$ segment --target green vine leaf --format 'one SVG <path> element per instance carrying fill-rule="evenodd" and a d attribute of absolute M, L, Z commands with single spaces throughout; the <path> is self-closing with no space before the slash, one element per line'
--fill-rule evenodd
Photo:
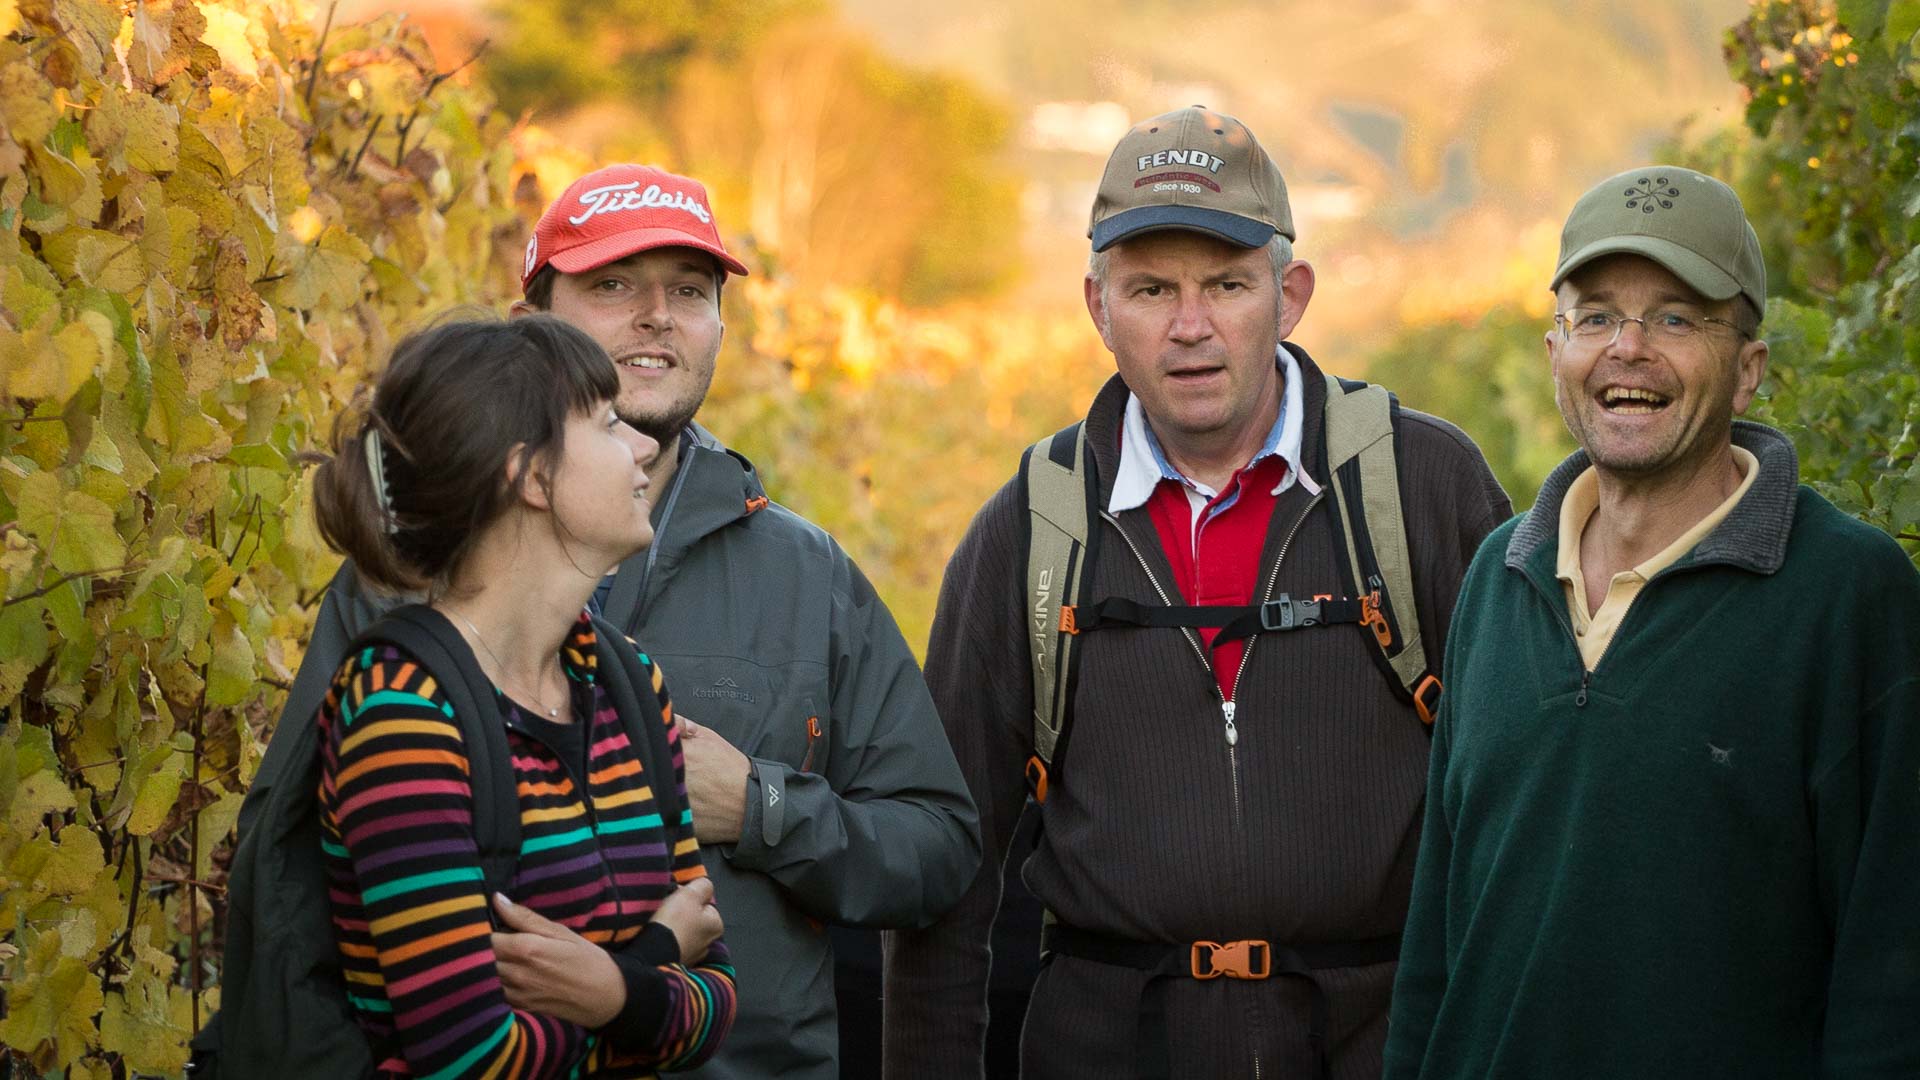
<path fill-rule="evenodd" d="M 0 1022 L 0 1041 L 26 1054 L 30 1063 L 43 1071 L 65 1068 L 85 1053 L 99 1038 L 95 1020 L 105 1005 L 103 993 L 82 959 L 63 953 L 60 932 L 52 930 L 42 934 L 15 966 L 18 973 L 7 990 L 8 1016 Z"/>

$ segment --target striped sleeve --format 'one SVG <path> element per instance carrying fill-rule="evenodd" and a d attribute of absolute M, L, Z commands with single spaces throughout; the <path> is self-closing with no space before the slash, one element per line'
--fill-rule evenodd
<path fill-rule="evenodd" d="M 617 1036 L 610 1031 L 609 1046 L 617 1061 L 643 1063 L 664 1071 L 695 1068 L 711 1057 L 733 1024 L 736 1008 L 735 972 L 723 939 L 716 940 L 700 963 L 688 966 L 677 962 L 653 963 L 643 969 L 654 985 L 642 988 L 633 986 L 637 957 L 658 958 L 660 935 L 642 932 L 616 958 L 630 979 L 629 997 L 639 996 L 661 1010 L 655 1023 L 629 1026 Z M 680 734 L 660 670 L 642 653 L 659 707 L 659 721 L 665 725 L 672 764 L 671 782 L 677 786 L 681 808 L 680 820 L 670 828 L 673 878 L 677 886 L 707 876 L 694 834 L 686 787 Z M 640 1034 L 635 1027 L 652 1027 L 651 1037 L 629 1044 L 625 1041 Z M 664 948 L 677 952 L 669 932 Z"/>
<path fill-rule="evenodd" d="M 510 1008 L 504 996 L 490 939 L 491 923 L 473 825 L 467 753 L 449 702 L 428 673 L 394 649 L 363 649 L 346 660 L 325 710 L 321 790 L 328 853 L 348 872 L 333 881 L 332 898 L 356 1007 L 392 1032 L 413 1076 L 429 1080 L 469 1077 L 555 1077 L 565 1075 L 590 1052 L 594 1039 L 579 1026 Z"/>

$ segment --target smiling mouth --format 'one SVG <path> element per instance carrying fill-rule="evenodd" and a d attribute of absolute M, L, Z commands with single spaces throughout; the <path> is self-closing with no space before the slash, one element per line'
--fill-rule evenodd
<path fill-rule="evenodd" d="M 1607 412 L 1618 415 L 1648 415 L 1662 411 L 1671 403 L 1672 398 L 1658 392 L 1639 388 L 1609 387 L 1598 396 L 1599 403 Z"/>
<path fill-rule="evenodd" d="M 674 366 L 673 361 L 666 357 L 650 355 L 641 355 L 622 358 L 615 361 L 617 366 L 647 370 L 666 370 Z"/>

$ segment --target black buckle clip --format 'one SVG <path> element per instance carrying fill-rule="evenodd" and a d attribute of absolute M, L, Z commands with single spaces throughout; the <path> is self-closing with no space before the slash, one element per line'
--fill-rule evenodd
<path fill-rule="evenodd" d="M 1319 601 L 1298 601 L 1291 599 L 1289 594 L 1283 592 L 1278 599 L 1264 603 L 1260 607 L 1260 623 L 1263 631 L 1280 631 L 1317 625 L 1321 622 L 1321 606 Z"/>

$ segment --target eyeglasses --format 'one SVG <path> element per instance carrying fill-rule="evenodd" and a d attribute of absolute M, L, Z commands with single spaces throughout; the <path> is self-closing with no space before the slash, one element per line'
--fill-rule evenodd
<path fill-rule="evenodd" d="M 1706 331 L 1709 324 L 1727 327 L 1744 337 L 1744 333 L 1732 322 L 1679 309 L 1657 311 L 1641 317 L 1630 317 L 1606 309 L 1578 307 L 1554 314 L 1555 322 L 1561 325 L 1567 339 L 1586 347 L 1604 348 L 1616 342 L 1627 323 L 1638 323 L 1645 335 L 1664 341 L 1677 342 L 1690 339 Z"/>

